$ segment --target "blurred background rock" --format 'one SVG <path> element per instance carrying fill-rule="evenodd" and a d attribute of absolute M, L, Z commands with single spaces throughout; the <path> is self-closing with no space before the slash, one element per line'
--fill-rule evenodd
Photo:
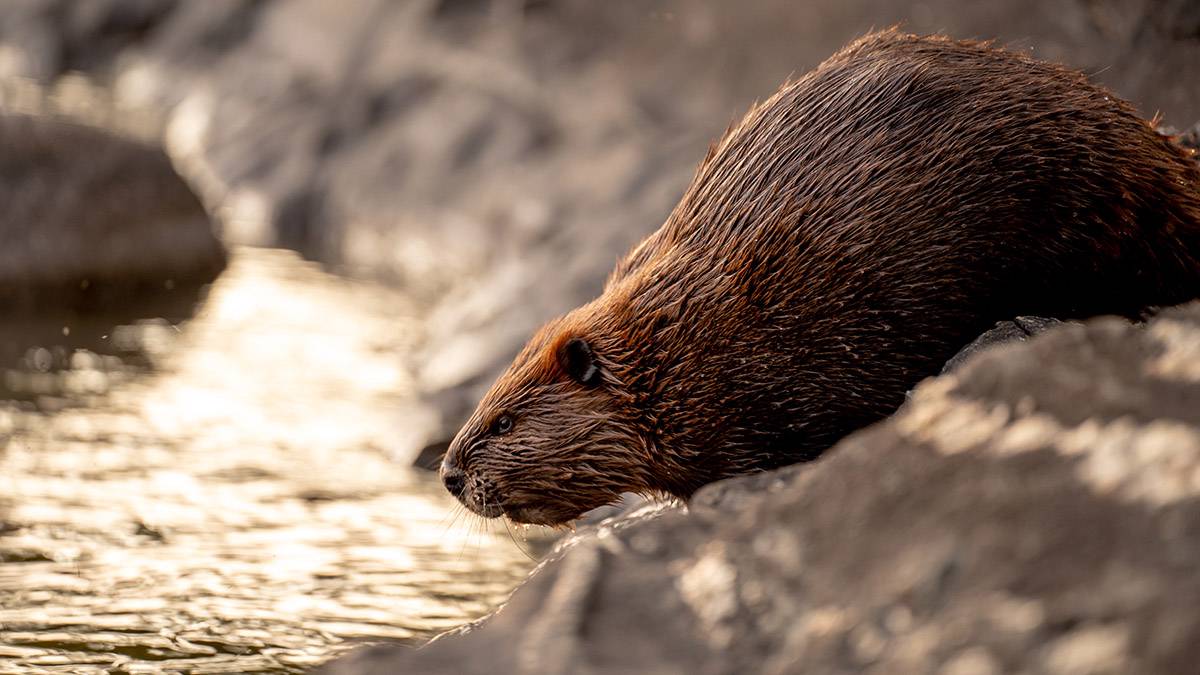
<path fill-rule="evenodd" d="M 1 143 L 6 181 L 6 213 L 0 220 L 0 282 L 58 277 L 213 276 L 223 259 L 195 222 L 188 199 L 159 175 L 138 177 L 162 161 L 118 137 L 100 152 L 90 131 L 47 126 L 46 114 L 159 143 L 213 219 L 220 242 L 291 248 L 337 272 L 385 280 L 416 296 L 424 310 L 421 345 L 408 357 L 421 395 L 400 446 L 407 453 L 447 439 L 487 383 L 538 323 L 595 295 L 619 254 L 663 221 L 710 141 L 751 104 L 867 30 L 902 23 L 911 30 L 990 39 L 1080 68 L 1180 129 L 1200 117 L 1200 4 L 1189 0 L 835 1 L 791 2 L 524 0 L 204 0 L 8 0 L 0 6 Z M 37 171 L 62 166 L 58 185 L 48 185 Z M 138 200 L 150 192 L 164 197 L 152 205 Z M 37 123 L 11 115 L 40 112 Z M 120 173 L 125 186 L 103 182 Z"/>
<path fill-rule="evenodd" d="M 117 132 L 161 141 L 174 165 L 202 200 L 223 243 L 290 247 L 338 272 L 386 279 L 419 296 L 428 312 L 424 344 L 411 358 L 423 397 L 406 447 L 415 449 L 448 436 L 484 386 L 539 322 L 594 295 L 621 252 L 664 220 L 710 141 L 753 102 L 866 30 L 901 23 L 913 30 L 990 38 L 1090 72 L 1151 114 L 1183 128 L 1200 116 L 1200 7 L 1189 0 L 839 1 L 789 2 L 521 0 L 291 1 L 251 0 L 10 0 L 0 7 L 0 75 L 7 84 L 2 110 L 30 112 L 14 92 L 31 83 L 50 100 L 81 74 L 98 92 L 90 107 L 59 103 L 51 112 Z M 116 197 L 141 216 L 100 225 L 110 208 L 96 197 L 115 193 L 88 178 L 95 157 L 79 131 L 63 132 L 54 151 L 29 147 L 12 120 L 2 128 L 6 164 L 22 153 L 36 154 L 25 166 L 66 166 L 54 199 L 12 181 L 40 181 L 32 172 L 2 185 L 29 198 L 6 200 L 0 279 L 39 282 L 48 271 L 81 277 L 123 266 L 131 276 L 145 273 L 144 260 L 95 257 L 96 271 L 79 267 L 76 251 L 102 246 L 119 252 L 130 240 L 157 259 L 162 277 L 220 268 L 212 243 L 187 226 L 160 222 L 183 197 L 169 196 L 150 210 Z M 158 192 L 157 181 L 115 164 L 101 171 Z M 87 219 L 70 221 L 64 208 Z"/>

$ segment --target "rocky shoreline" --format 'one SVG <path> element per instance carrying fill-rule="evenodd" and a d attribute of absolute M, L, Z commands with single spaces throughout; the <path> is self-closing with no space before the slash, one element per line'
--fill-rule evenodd
<path fill-rule="evenodd" d="M 896 417 L 847 438 L 817 462 L 711 485 L 698 493 L 686 511 L 668 508 L 618 519 L 565 543 L 490 619 L 444 636 L 423 649 L 376 646 L 326 666 L 326 673 L 793 673 L 892 672 L 962 674 L 1015 673 L 1184 673 L 1200 659 L 1200 571 L 1200 359 L 1200 303 L 1164 312 L 1141 327 L 1111 317 L 1055 327 L 1039 337 L 981 353 L 956 372 L 926 381 Z"/>

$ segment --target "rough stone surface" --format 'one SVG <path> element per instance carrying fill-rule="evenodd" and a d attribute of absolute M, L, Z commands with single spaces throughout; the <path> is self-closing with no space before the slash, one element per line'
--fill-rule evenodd
<path fill-rule="evenodd" d="M 711 141 L 754 100 L 769 95 L 789 74 L 803 72 L 868 29 L 901 22 L 914 31 L 986 37 L 1082 68 L 1168 122 L 1182 127 L 1200 117 L 1194 82 L 1200 80 L 1200 46 L 1192 4 L 1184 0 L 1022 0 L 1007 2 L 852 0 L 727 2 L 723 0 L 418 0 L 403 3 L 384 0 L 88 0 L 14 0 L 0 4 L 0 73 L 48 82 L 77 69 L 108 85 L 124 107 L 161 110 L 169 151 L 222 225 L 226 241 L 284 245 L 345 270 L 391 278 L 430 299 L 426 346 L 411 362 L 426 396 L 410 423 L 412 452 L 447 438 L 537 324 L 594 296 L 622 251 L 661 223 Z"/>
<path fill-rule="evenodd" d="M 568 542 L 561 554 L 542 566 L 496 616 L 416 651 L 380 645 L 327 666 L 327 673 L 942 673 L 1188 673 L 1200 659 L 1200 568 L 1200 307 L 1200 303 L 1165 312 L 1141 327 L 1114 318 L 1058 326 L 1032 339 L 980 353 L 956 372 L 924 383 L 897 417 L 848 438 L 818 462 L 716 484 L 699 492 L 687 512 L 676 509 L 622 519 Z"/>
<path fill-rule="evenodd" d="M 999 322 L 992 330 L 988 331 L 959 351 L 943 368 L 942 374 L 955 371 L 978 353 L 998 345 L 1016 341 L 1023 341 L 1061 323 L 1059 319 L 1050 318 L 1022 316 L 1009 321 Z"/>

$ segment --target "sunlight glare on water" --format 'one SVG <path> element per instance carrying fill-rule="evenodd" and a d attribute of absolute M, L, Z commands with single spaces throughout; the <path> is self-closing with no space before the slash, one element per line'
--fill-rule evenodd
<path fill-rule="evenodd" d="M 0 403 L 0 672 L 288 672 L 321 663 L 361 638 L 417 639 L 477 617 L 500 602 L 532 564 L 506 531 L 467 517 L 440 488 L 435 477 L 391 460 L 389 442 L 402 428 L 401 410 L 413 387 L 400 358 L 416 341 L 415 310 L 403 295 L 379 286 L 336 278 L 284 251 L 239 248 L 193 319 L 178 325 L 159 320 L 116 328 L 103 339 L 134 342 L 136 359 L 58 345 L 34 345 L 20 366 L 4 372 L 11 401 Z M 47 369 L 40 349 L 63 358 L 63 369 Z"/>

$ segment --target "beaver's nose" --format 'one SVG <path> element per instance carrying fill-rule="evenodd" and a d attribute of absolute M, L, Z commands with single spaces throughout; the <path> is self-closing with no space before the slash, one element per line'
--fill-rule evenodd
<path fill-rule="evenodd" d="M 465 490 L 466 486 L 466 477 L 464 472 L 456 466 L 448 453 L 441 463 L 440 472 L 442 480 L 447 490 L 456 498 L 461 497 Z"/>

